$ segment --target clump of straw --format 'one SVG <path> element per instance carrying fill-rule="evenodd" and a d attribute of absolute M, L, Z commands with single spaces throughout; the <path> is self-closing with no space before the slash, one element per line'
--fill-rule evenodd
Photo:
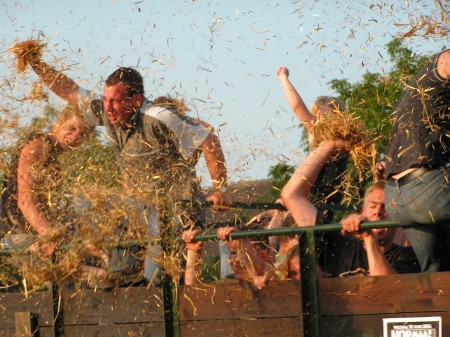
<path fill-rule="evenodd" d="M 366 127 L 363 121 L 354 117 L 347 113 L 336 110 L 324 117 L 319 119 L 315 124 L 311 130 L 311 132 L 315 140 L 319 143 L 328 140 L 334 140 L 338 139 L 350 141 L 352 142 L 350 156 L 354 162 L 357 170 L 360 181 L 366 176 L 366 172 L 370 173 L 376 154 L 373 139 L 371 139 L 371 134 Z"/>
<path fill-rule="evenodd" d="M 344 200 L 350 200 L 357 190 L 351 183 L 352 170 L 356 170 L 357 175 L 360 183 L 371 176 L 372 172 L 372 168 L 375 163 L 377 155 L 375 144 L 371 133 L 366 127 L 363 121 L 345 112 L 334 110 L 333 112 L 317 120 L 310 132 L 317 144 L 326 141 L 339 139 L 343 140 L 352 141 L 351 149 L 349 154 L 354 163 L 354 167 L 349 169 L 343 183 L 345 190 L 345 195 Z"/>
<path fill-rule="evenodd" d="M 41 57 L 43 48 L 47 45 L 39 41 L 31 40 L 25 40 L 27 41 L 20 42 L 13 45 L 13 46 L 8 50 L 15 55 L 17 59 L 16 64 L 17 69 L 21 73 L 25 71 L 27 66 L 31 61 Z"/>

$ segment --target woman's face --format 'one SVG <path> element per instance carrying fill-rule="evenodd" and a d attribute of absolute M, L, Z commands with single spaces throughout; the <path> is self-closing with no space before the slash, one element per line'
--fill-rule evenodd
<path fill-rule="evenodd" d="M 77 147 L 86 139 L 89 134 L 89 129 L 84 120 L 79 117 L 75 116 L 70 118 L 63 123 L 57 127 L 55 132 L 58 144 L 63 150 L 67 150 L 73 147 Z"/>
<path fill-rule="evenodd" d="M 300 260 L 298 255 L 296 254 L 290 259 L 289 264 L 288 275 L 288 279 L 293 280 L 300 280 Z"/>

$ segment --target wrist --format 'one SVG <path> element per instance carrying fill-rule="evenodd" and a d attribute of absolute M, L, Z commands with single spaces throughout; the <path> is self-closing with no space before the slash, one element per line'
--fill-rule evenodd
<path fill-rule="evenodd" d="M 39 227 L 35 229 L 38 234 L 43 237 L 48 236 L 50 233 L 50 228 L 47 226 L 42 225 L 40 226 Z"/>
<path fill-rule="evenodd" d="M 227 186 L 223 185 L 219 185 L 219 186 L 214 187 L 212 191 L 212 193 L 223 193 L 227 191 Z"/>
<path fill-rule="evenodd" d="M 366 242 L 369 242 L 374 240 L 374 239 L 373 235 L 369 232 L 367 231 L 365 231 L 361 233 L 361 239 Z"/>

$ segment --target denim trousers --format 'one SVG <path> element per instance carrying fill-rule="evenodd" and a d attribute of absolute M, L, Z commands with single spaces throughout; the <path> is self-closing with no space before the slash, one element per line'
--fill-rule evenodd
<path fill-rule="evenodd" d="M 162 273 L 161 266 L 158 261 L 161 259 L 161 244 L 159 240 L 161 236 L 159 214 L 155 206 L 150 206 L 146 205 L 144 213 L 148 231 L 147 233 L 149 237 L 150 241 L 147 248 L 146 253 L 144 264 L 144 278 L 149 281 L 155 286 L 160 284 L 161 278 Z M 152 241 L 152 239 L 156 239 L 158 241 Z"/>
<path fill-rule="evenodd" d="M 234 271 L 230 263 L 230 252 L 228 246 L 223 242 L 219 241 L 220 263 L 220 277 L 222 280 L 228 278 L 233 277 Z"/>
<path fill-rule="evenodd" d="M 390 179 L 385 187 L 385 199 L 386 209 L 391 219 L 398 224 L 409 226 L 405 228 L 405 232 L 421 265 L 421 272 L 432 272 L 450 270 L 449 262 L 450 256 L 449 230 L 450 216 L 450 167 L 443 167 L 432 170 L 402 186 L 396 180 Z"/>
<path fill-rule="evenodd" d="M 144 260 L 140 257 L 139 257 L 141 249 L 139 246 L 134 246 L 123 248 L 114 247 L 109 250 L 109 272 L 120 272 L 124 273 L 136 269 L 142 269 L 138 267 L 143 265 L 143 276 L 146 280 L 151 282 L 153 286 L 158 286 L 160 284 L 161 276 L 161 267 L 159 263 L 161 256 L 160 231 L 160 226 L 158 214 L 155 207 L 142 204 L 137 204 L 136 202 L 135 207 L 142 208 L 144 226 L 146 226 L 149 242 L 145 252 Z"/>

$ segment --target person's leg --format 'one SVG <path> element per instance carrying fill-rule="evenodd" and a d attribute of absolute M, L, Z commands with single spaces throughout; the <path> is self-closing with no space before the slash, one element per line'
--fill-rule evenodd
<path fill-rule="evenodd" d="M 226 244 L 222 242 L 219 242 L 220 263 L 220 273 L 221 279 L 232 278 L 232 276 L 234 272 L 232 267 L 230 263 L 230 252 Z"/>
<path fill-rule="evenodd" d="M 441 264 L 441 271 L 450 271 L 450 222 L 445 224 L 442 227 L 444 233 L 442 234 L 443 240 L 442 244 L 443 246 L 443 252 L 444 260 Z"/>
<path fill-rule="evenodd" d="M 446 236 L 441 223 L 450 218 L 450 187 L 448 181 L 448 169 L 434 170 L 403 186 L 399 186 L 394 182 L 390 182 L 386 185 L 385 190 L 386 208 L 391 219 L 396 222 L 403 225 L 414 226 L 405 228 L 405 233 L 413 248 L 420 263 L 422 272 L 426 272 L 441 271 L 447 269 L 445 260 L 447 259 L 446 254 L 447 247 L 444 241 Z"/>
<path fill-rule="evenodd" d="M 145 216 L 148 227 L 148 235 L 150 241 L 147 248 L 146 253 L 144 264 L 144 278 L 148 281 L 154 286 L 159 285 L 161 280 L 161 265 L 157 262 L 161 257 L 161 244 L 159 240 L 161 236 L 158 212 L 155 207 L 146 207 L 145 212 Z M 152 239 L 157 239 L 157 241 L 153 241 Z"/>
<path fill-rule="evenodd" d="M 417 226 L 405 228 L 405 232 L 418 259 L 421 267 L 421 272 L 436 272 L 440 271 L 440 266 L 441 262 L 439 257 L 440 255 L 438 230 L 437 226 L 423 225 L 419 225 Z"/>

